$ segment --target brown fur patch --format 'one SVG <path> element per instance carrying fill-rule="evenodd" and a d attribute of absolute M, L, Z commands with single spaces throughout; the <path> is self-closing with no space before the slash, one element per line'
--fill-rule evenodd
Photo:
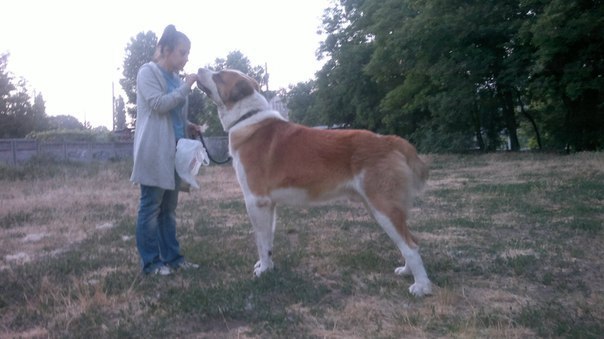
<path fill-rule="evenodd" d="M 417 242 L 408 230 L 406 222 L 409 207 L 415 190 L 421 186 L 427 177 L 427 168 L 417 155 L 414 147 L 403 139 L 393 136 L 383 136 L 361 130 L 319 130 L 276 119 L 269 119 L 232 133 L 231 139 L 232 148 L 239 153 L 251 192 L 258 196 L 267 196 L 276 189 L 293 188 L 305 190 L 311 199 L 319 199 L 351 181 L 355 176 L 364 173 L 363 191 L 372 206 L 390 218 L 393 222 L 397 231 L 411 247 L 415 247 Z M 351 188 L 348 193 L 354 192 Z"/>

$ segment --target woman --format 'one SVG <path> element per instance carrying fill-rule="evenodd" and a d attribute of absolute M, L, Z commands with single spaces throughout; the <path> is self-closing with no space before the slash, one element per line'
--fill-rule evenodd
<path fill-rule="evenodd" d="M 134 163 L 131 181 L 140 184 L 141 194 L 136 227 L 136 243 L 141 258 L 143 272 L 147 274 L 170 275 L 177 269 L 199 268 L 199 266 L 186 261 L 180 253 L 179 243 L 176 237 L 176 210 L 181 181 L 175 171 L 175 153 L 177 140 L 199 132 L 200 127 L 187 120 L 187 98 L 192 86 L 197 80 L 197 74 L 186 75 L 183 82 L 178 75 L 188 61 L 190 41 L 185 34 L 176 30 L 173 25 L 168 25 L 165 29 L 157 45 L 154 60 L 143 65 L 139 70 L 137 77 L 137 115 L 134 139 Z"/>

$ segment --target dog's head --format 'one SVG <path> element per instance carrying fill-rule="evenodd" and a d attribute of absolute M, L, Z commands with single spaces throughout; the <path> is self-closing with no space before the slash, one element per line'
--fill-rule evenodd
<path fill-rule="evenodd" d="M 256 109 L 265 109 L 268 105 L 263 96 L 259 93 L 260 89 L 259 85 L 255 80 L 239 71 L 228 69 L 215 72 L 201 67 L 198 71 L 198 87 L 217 105 L 220 119 L 224 129 L 228 130 L 232 123 L 236 121 L 249 110 Z"/>
<path fill-rule="evenodd" d="M 209 96 L 217 105 L 229 108 L 233 107 L 235 103 L 252 94 L 256 91 L 260 90 L 259 85 L 255 80 L 239 71 L 228 69 L 216 72 L 207 69 L 199 68 L 198 73 L 199 80 L 198 83 L 199 88 Z"/>

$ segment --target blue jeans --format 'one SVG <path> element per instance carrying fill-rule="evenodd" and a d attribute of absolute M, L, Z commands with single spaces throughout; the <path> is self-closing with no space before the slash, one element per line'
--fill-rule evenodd
<path fill-rule="evenodd" d="M 142 268 L 144 272 L 150 272 L 157 267 L 164 265 L 175 267 L 184 261 L 184 257 L 180 253 L 179 243 L 176 237 L 176 209 L 178 201 L 178 193 L 179 179 L 177 177 L 176 190 L 167 190 L 157 187 L 141 185 L 141 195 L 136 228 L 136 242 L 142 263 Z"/>

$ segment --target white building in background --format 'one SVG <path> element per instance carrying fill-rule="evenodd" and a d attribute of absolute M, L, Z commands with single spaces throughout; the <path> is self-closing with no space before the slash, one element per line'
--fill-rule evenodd
<path fill-rule="evenodd" d="M 269 102 L 270 108 L 277 111 L 287 120 L 289 120 L 289 113 L 286 105 L 283 98 L 281 96 L 277 95 L 276 96 L 272 98 Z"/>

